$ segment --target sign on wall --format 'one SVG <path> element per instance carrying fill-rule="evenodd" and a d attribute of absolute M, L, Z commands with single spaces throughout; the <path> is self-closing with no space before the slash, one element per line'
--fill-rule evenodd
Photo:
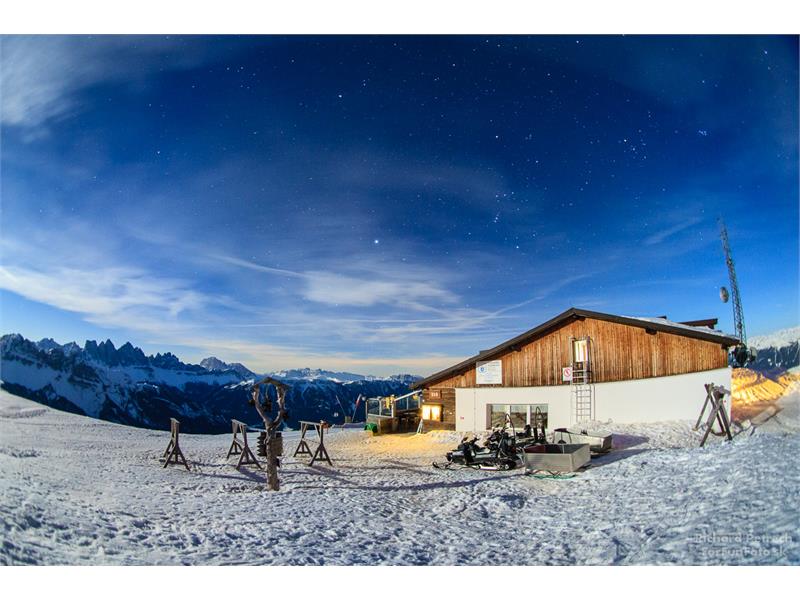
<path fill-rule="evenodd" d="M 572 366 L 562 367 L 562 382 L 571 382 L 573 378 Z"/>
<path fill-rule="evenodd" d="M 495 360 L 493 361 L 478 361 L 476 364 L 476 384 L 502 384 L 502 360 Z"/>

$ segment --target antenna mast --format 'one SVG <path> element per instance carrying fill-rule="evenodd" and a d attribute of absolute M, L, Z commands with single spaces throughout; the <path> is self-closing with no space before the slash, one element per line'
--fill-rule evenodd
<path fill-rule="evenodd" d="M 746 346 L 747 342 L 743 312 L 737 278 L 730 248 L 727 230 L 723 221 L 720 217 L 719 221 L 720 227 L 720 235 L 725 255 L 729 278 L 733 309 L 735 330 L 736 336 L 739 338 L 741 345 Z"/>

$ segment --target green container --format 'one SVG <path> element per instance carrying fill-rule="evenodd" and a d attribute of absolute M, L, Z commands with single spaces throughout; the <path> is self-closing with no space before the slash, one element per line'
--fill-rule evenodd
<path fill-rule="evenodd" d="M 364 430 L 369 431 L 375 434 L 378 432 L 378 428 L 377 424 L 373 423 L 368 423 L 366 424 L 365 425 Z"/>

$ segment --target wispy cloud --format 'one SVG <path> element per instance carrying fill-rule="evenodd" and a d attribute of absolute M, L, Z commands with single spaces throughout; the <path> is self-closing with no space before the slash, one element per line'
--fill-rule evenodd
<path fill-rule="evenodd" d="M 394 279 L 387 278 L 387 272 L 372 265 L 367 276 L 362 277 L 328 271 L 313 271 L 301 272 L 271 267 L 235 257 L 212 254 L 212 258 L 234 266 L 269 274 L 303 279 L 302 294 L 304 298 L 318 303 L 339 306 L 363 307 L 379 305 L 395 305 L 423 311 L 434 309 L 424 304 L 421 300 L 434 300 L 449 304 L 455 303 L 458 299 L 456 294 L 433 282 L 416 279 L 409 276 L 408 267 Z"/>
<path fill-rule="evenodd" d="M 319 272 L 308 272 L 306 278 L 308 287 L 305 292 L 305 297 L 316 302 L 336 305 L 359 306 L 371 306 L 379 304 L 394 304 L 424 311 L 428 308 L 420 300 L 436 300 L 451 304 L 455 300 L 454 295 L 435 283 L 416 281 L 365 280 L 350 276 L 333 273 Z"/>
<path fill-rule="evenodd" d="M 288 345 L 277 345 L 232 339 L 193 337 L 175 337 L 174 344 L 187 347 L 187 356 L 194 361 L 210 354 L 218 354 L 230 361 L 242 362 L 252 369 L 264 371 L 286 368 L 304 367 L 348 370 L 370 374 L 374 373 L 385 374 L 401 372 L 420 373 L 434 372 L 463 359 L 463 355 L 449 355 L 441 353 L 390 354 L 381 356 L 367 355 L 349 352 L 316 352 Z"/>
<path fill-rule="evenodd" d="M 227 264 L 264 273 L 300 278 L 305 278 L 304 274 L 299 272 L 262 265 L 248 260 L 235 257 L 217 254 L 210 254 L 208 258 Z M 170 239 L 170 244 L 175 241 Z"/>
<path fill-rule="evenodd" d="M 176 321 L 183 313 L 204 309 L 211 303 L 209 297 L 189 288 L 184 281 L 156 277 L 140 269 L 124 267 L 81 269 L 57 267 L 42 271 L 12 266 L 0 266 L 0 287 L 32 300 L 85 316 L 89 322 L 108 327 L 132 327 L 146 331 L 158 331 Z"/>
<path fill-rule="evenodd" d="M 236 39 L 221 39 L 211 52 L 207 45 L 196 43 L 190 38 L 163 36 L 25 36 L 11 35 L 0 38 L 0 87 L 3 91 L 1 118 L 3 124 L 33 129 L 39 128 L 50 120 L 61 118 L 80 109 L 78 94 L 82 89 L 105 82 L 123 82 L 132 88 L 144 86 L 152 71 L 191 69 L 230 53 L 239 45 Z M 120 69 L 123 64 L 133 68 Z"/>
<path fill-rule="evenodd" d="M 694 218 L 688 218 L 679 223 L 666 228 L 650 235 L 645 238 L 643 243 L 648 246 L 659 244 L 679 233 L 693 227 L 702 222 L 703 219 L 696 217 Z"/>

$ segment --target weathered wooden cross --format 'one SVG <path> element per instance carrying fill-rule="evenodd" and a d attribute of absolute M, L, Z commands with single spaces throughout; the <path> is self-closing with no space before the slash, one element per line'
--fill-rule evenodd
<path fill-rule="evenodd" d="M 268 489 L 275 491 L 279 490 L 280 485 L 278 475 L 278 457 L 276 453 L 278 446 L 276 439 L 279 428 L 288 414 L 285 407 L 286 401 L 286 395 L 290 388 L 287 384 L 270 377 L 265 377 L 251 386 L 251 398 L 250 402 L 255 408 L 264 423 L 265 429 L 265 457 Z M 266 389 L 271 385 L 275 388 L 277 399 L 277 414 L 274 418 L 271 414 L 272 404 Z M 262 403 L 261 385 L 265 386 Z"/>
<path fill-rule="evenodd" d="M 174 418 L 170 418 L 170 428 L 171 438 L 167 448 L 163 455 L 163 459 L 165 459 L 163 467 L 166 468 L 170 463 L 183 464 L 187 470 L 190 470 L 187 462 L 179 446 L 179 435 L 180 425 L 179 421 Z"/>
<path fill-rule="evenodd" d="M 301 438 L 297 448 L 293 456 L 304 455 L 312 456 L 310 466 L 313 466 L 314 462 L 318 460 L 325 460 L 328 464 L 332 466 L 332 462 L 324 445 L 324 432 L 330 425 L 324 421 L 318 422 L 300 421 L 301 427 Z M 305 437 L 307 432 L 312 426 L 315 429 L 319 439 L 318 445 L 313 454 Z"/>
<path fill-rule="evenodd" d="M 711 408 L 705 424 L 705 431 L 700 446 L 703 446 L 712 430 L 715 421 L 719 424 L 722 434 L 726 435 L 728 440 L 732 440 L 730 424 L 724 402 L 724 395 L 731 393 L 722 386 L 716 386 L 713 383 L 704 385 L 707 393 L 702 409 L 695 426 L 694 431 L 699 428 L 707 409 L 710 405 Z"/>
<path fill-rule="evenodd" d="M 249 447 L 247 437 L 247 433 L 248 425 L 245 423 L 232 418 L 233 437 L 233 441 L 228 453 L 228 457 L 232 454 L 240 454 L 238 462 L 236 466 L 237 471 L 243 465 L 255 464 L 258 468 L 262 468 L 252 451 Z M 239 434 L 242 436 L 241 442 L 236 435 Z"/>

